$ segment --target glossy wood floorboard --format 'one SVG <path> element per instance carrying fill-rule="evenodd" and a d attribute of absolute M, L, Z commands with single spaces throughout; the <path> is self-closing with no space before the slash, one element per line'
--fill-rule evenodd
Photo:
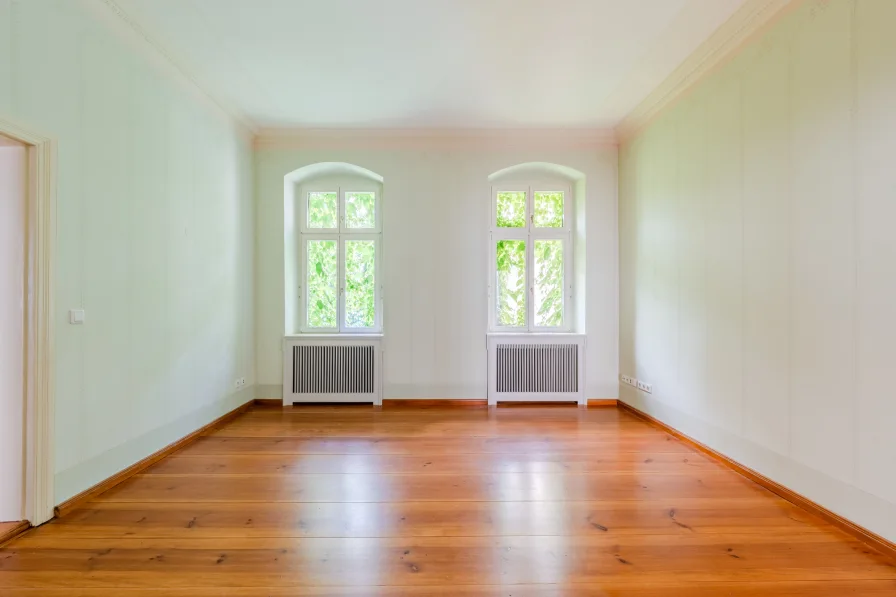
<path fill-rule="evenodd" d="M 766 595 L 774 597 L 896 596 L 896 565 L 880 554 L 641 421 L 617 409 L 533 408 L 486 410 L 385 410 L 314 407 L 252 410 L 71 513 L 18 538 L 0 552 L 0 595 L 56 597 L 256 597 L 388 597 L 729 596 Z"/>

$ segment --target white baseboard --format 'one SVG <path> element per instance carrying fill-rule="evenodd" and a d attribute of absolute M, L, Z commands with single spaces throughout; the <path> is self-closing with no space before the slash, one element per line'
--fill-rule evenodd
<path fill-rule="evenodd" d="M 486 399 L 487 382 L 483 381 L 482 385 L 454 384 L 405 384 L 385 383 L 383 399 Z"/>
<path fill-rule="evenodd" d="M 254 386 L 255 390 L 254 399 L 282 399 L 282 391 L 283 387 L 282 384 L 257 384 Z"/>

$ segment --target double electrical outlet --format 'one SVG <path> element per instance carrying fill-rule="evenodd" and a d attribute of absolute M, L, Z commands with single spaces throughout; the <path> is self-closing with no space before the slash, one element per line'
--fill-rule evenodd
<path fill-rule="evenodd" d="M 635 378 L 625 375 L 621 375 L 620 378 L 622 382 L 628 385 L 636 388 L 647 393 L 652 393 L 652 384 L 646 383 Z"/>
<path fill-rule="evenodd" d="M 246 378 L 244 377 L 240 377 L 242 378 L 238 378 L 235 382 L 235 389 L 240 389 L 246 386 Z"/>

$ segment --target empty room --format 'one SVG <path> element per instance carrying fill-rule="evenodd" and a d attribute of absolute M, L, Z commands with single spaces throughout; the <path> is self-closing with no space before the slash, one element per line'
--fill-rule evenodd
<path fill-rule="evenodd" d="M 886 380 L 896 358 L 896 0 L 0 0 L 0 597 L 896 597 L 896 394 Z"/>

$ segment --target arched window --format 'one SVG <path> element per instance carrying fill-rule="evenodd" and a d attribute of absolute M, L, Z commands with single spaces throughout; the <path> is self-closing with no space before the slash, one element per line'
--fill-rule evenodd
<path fill-rule="evenodd" d="M 541 331 L 569 331 L 573 328 L 574 272 L 573 268 L 575 200 L 574 181 L 562 172 L 554 172 L 549 165 L 526 164 L 492 175 L 490 222 L 490 328 L 494 331 L 536 332 Z"/>
<path fill-rule="evenodd" d="M 294 245 L 297 256 L 293 278 L 297 291 L 297 314 L 298 332 L 339 333 L 369 333 L 382 331 L 381 282 L 382 180 L 368 171 L 346 164 L 318 164 L 309 174 L 287 180 L 287 186 L 291 185 L 293 229 L 298 232 Z"/>

